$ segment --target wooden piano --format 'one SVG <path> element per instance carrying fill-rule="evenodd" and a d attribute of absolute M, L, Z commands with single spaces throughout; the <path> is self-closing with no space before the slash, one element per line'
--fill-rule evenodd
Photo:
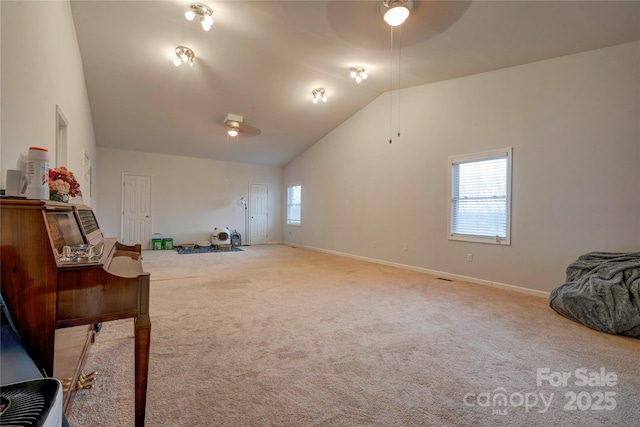
<path fill-rule="evenodd" d="M 148 311 L 150 275 L 142 270 L 140 245 L 132 246 L 123 245 L 112 238 L 103 238 L 92 210 L 88 207 L 50 201 L 1 198 L 0 202 L 1 238 L 1 291 L 26 349 L 46 375 L 56 377 L 66 385 L 63 402 L 65 414 L 69 411 L 75 390 L 83 387 L 85 378 L 81 370 L 93 333 L 93 324 L 124 318 L 135 318 L 135 427 L 144 427 L 151 324 Z M 98 255 L 83 261 L 67 261 L 62 257 L 63 245 L 74 246 L 80 244 L 93 244 Z"/>

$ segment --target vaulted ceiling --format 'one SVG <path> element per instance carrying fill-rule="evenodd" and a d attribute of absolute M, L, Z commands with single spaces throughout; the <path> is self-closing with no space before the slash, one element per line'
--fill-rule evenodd
<path fill-rule="evenodd" d="M 206 33 L 197 21 L 186 21 L 184 14 L 191 1 L 72 1 L 71 6 L 80 47 L 97 143 L 105 147 L 282 167 L 385 91 L 430 83 L 595 49 L 640 39 L 640 1 L 416 1 L 407 22 L 393 30 L 382 19 L 380 1 L 201 1 L 213 9 L 214 25 Z M 243 116 L 244 123 L 261 131 L 257 137 L 246 131 L 235 138 L 226 137 L 225 116 L 230 113 Z M 174 66 L 175 48 L 183 44 L 195 51 L 195 67 Z M 358 85 L 349 75 L 349 66 L 364 65 L 370 78 Z M 311 91 L 322 86 L 330 100 L 313 105 Z"/>

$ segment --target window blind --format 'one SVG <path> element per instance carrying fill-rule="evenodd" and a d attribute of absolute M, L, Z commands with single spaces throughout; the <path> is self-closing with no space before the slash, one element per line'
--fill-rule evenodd
<path fill-rule="evenodd" d="M 301 225 L 301 186 L 299 185 L 288 187 L 287 198 L 287 224 Z"/>
<path fill-rule="evenodd" d="M 499 239 L 507 238 L 508 193 L 508 157 L 506 152 L 503 156 L 496 158 L 458 162 L 452 162 L 451 215 L 451 235 L 457 235 L 492 237 Z"/>

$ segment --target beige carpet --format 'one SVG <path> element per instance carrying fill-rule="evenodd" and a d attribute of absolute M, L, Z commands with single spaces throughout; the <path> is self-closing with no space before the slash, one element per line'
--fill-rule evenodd
<path fill-rule="evenodd" d="M 640 340 L 598 333 L 555 314 L 544 299 L 467 283 L 444 281 L 424 274 L 282 245 L 246 247 L 244 252 L 179 255 L 174 251 L 145 252 L 143 265 L 151 274 L 151 306 L 152 334 L 146 426 L 615 426 L 636 426 L 640 417 Z M 131 321 L 106 322 L 90 353 L 85 371 L 100 370 L 97 388 L 79 393 L 72 407 L 71 426 L 133 426 L 133 325 Z M 547 368 L 552 382 L 568 371 L 567 385 L 537 384 L 537 370 Z M 610 385 L 579 385 L 583 367 L 594 383 L 603 367 Z M 508 398 L 502 407 L 501 393 Z"/>

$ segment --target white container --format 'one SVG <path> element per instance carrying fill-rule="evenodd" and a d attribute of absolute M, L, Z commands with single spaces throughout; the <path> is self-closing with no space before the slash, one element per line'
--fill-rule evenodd
<path fill-rule="evenodd" d="M 36 147 L 30 147 L 27 158 L 27 173 L 28 185 L 26 193 L 26 197 L 30 199 L 38 199 L 49 200 L 49 187 L 48 183 L 49 173 L 49 154 L 47 149 Z"/>

